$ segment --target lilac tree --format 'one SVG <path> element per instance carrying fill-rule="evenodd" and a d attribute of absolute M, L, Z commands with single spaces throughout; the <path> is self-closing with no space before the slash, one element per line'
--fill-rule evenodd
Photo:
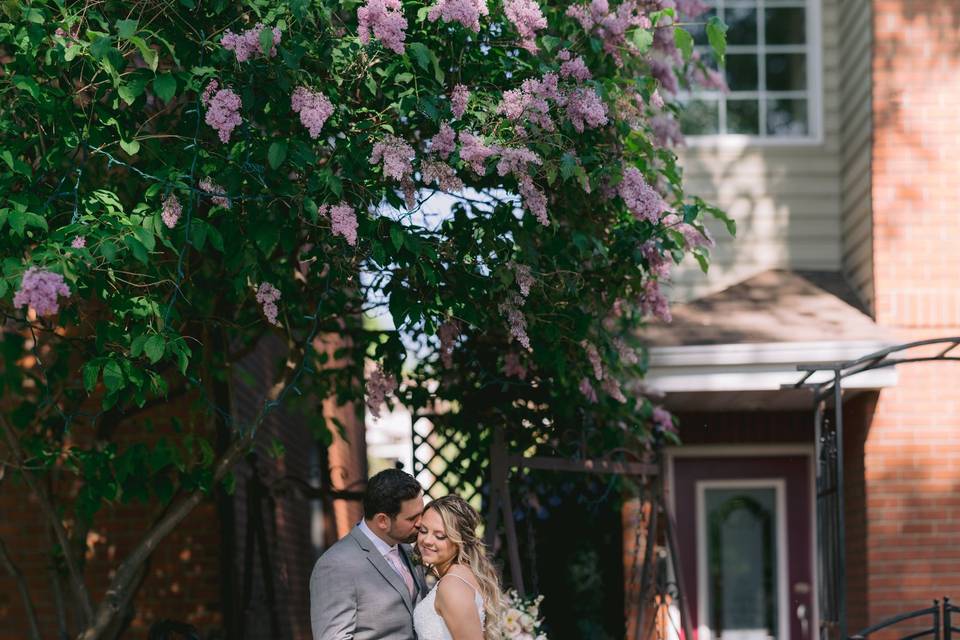
<path fill-rule="evenodd" d="M 643 373 L 631 340 L 646 316 L 669 316 L 661 286 L 672 264 L 690 252 L 706 266 L 708 244 L 702 216 L 723 214 L 685 193 L 671 142 L 678 136 L 672 94 L 692 82 L 716 81 L 697 56 L 687 25 L 704 7 L 667 0 L 542 4 L 533 0 L 408 0 L 168 3 L 60 2 L 5 3 L 0 20 L 0 133 L 0 216 L 3 404 L 0 416 L 5 459 L 38 499 L 56 535 L 82 639 L 114 636 L 153 548 L 221 481 L 248 448 L 265 416 L 281 403 L 364 399 L 375 413 L 391 398 L 428 412 L 438 398 L 455 401 L 449 424 L 479 432 L 499 421 L 545 433 L 576 414 L 611 425 L 610 434 L 642 436 L 655 420 L 669 428 L 671 419 L 623 386 Z M 111 504 L 135 498 L 166 506 L 130 556 L 119 559 L 106 594 L 93 598 L 83 577 L 82 535 Z M 230 423 L 215 391 L 234 362 L 269 333 L 279 337 L 286 349 L 258 415 L 249 424 Z M 189 397 L 201 425 L 162 447 L 137 422 L 144 407 Z M 355 352 L 342 367 L 314 349 L 315 335 L 338 332 L 348 335 Z M 376 305 L 386 306 L 397 330 L 369 331 L 355 320 Z M 74 499 L 48 493 L 47 475 L 71 476 L 79 488 Z M 704 26 L 721 60 L 724 26 L 714 19 Z M 212 443 L 218 421 L 233 433 L 230 445 L 214 454 Z M 454 204 L 442 217 L 425 216 L 427 202 L 442 196 Z M 363 389 L 363 359 L 376 363 Z M 330 433 L 320 417 L 317 437 Z"/>

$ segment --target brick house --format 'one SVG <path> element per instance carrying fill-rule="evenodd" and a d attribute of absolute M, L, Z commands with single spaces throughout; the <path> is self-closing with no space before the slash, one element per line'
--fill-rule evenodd
<path fill-rule="evenodd" d="M 823 612 L 829 588 L 846 595 L 846 626 L 849 633 L 890 616 L 929 605 L 932 599 L 960 593 L 960 463 L 960 367 L 955 363 L 918 363 L 868 372 L 845 380 L 843 458 L 844 572 L 831 577 L 816 563 L 825 543 L 816 536 L 817 467 L 811 392 L 780 387 L 798 380 L 797 364 L 855 359 L 887 346 L 960 333 L 960 183 L 959 123 L 952 108 L 960 93 L 960 1 L 951 0 L 717 0 L 710 3 L 730 25 L 727 70 L 730 93 L 692 95 L 684 124 L 689 143 L 681 153 L 690 190 L 720 204 L 739 222 L 739 236 L 732 242 L 718 230 L 714 261 L 708 276 L 687 265 L 674 276 L 674 323 L 650 328 L 643 336 L 651 350 L 648 384 L 680 418 L 684 446 L 667 452 L 668 505 L 674 517 L 691 629 L 698 640 L 729 639 L 837 637 L 840 620 Z"/>

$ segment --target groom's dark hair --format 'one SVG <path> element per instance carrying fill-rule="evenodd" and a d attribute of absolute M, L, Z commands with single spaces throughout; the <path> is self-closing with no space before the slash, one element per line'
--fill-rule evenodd
<path fill-rule="evenodd" d="M 378 473 L 369 479 L 363 499 L 364 517 L 369 519 L 379 513 L 383 513 L 392 519 L 400 513 L 402 502 L 408 500 L 416 498 L 423 492 L 422 488 L 413 476 L 399 469 L 388 469 Z"/>

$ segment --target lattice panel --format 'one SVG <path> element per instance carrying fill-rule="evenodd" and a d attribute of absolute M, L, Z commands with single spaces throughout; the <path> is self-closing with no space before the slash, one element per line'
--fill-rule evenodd
<path fill-rule="evenodd" d="M 412 436 L 413 450 L 413 472 L 429 496 L 434 499 L 455 492 L 476 507 L 481 499 L 481 489 L 489 458 L 486 445 L 477 432 L 466 433 L 443 429 L 424 418 L 414 423 Z"/>

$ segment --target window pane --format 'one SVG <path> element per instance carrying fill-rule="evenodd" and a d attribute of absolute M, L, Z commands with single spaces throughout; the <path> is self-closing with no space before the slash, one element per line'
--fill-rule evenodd
<path fill-rule="evenodd" d="M 759 102 L 756 100 L 727 100 L 727 133 L 758 135 L 760 133 L 759 126 Z"/>
<path fill-rule="evenodd" d="M 776 639 L 779 634 L 777 584 L 777 539 L 776 494 L 774 488 L 746 488 L 742 489 L 707 489 L 705 497 L 706 507 L 708 587 L 708 618 L 713 637 L 723 640 L 761 640 Z"/>
<path fill-rule="evenodd" d="M 725 10 L 725 21 L 729 28 L 727 35 L 727 41 L 729 45 L 755 45 L 757 42 L 757 11 L 755 8 L 741 7 L 727 7 Z"/>
<path fill-rule="evenodd" d="M 766 90 L 773 91 L 806 90 L 806 54 L 766 54 Z"/>
<path fill-rule="evenodd" d="M 726 77 L 728 86 L 731 91 L 755 91 L 758 87 L 758 59 L 756 55 L 752 54 L 728 54 L 726 57 Z"/>
<path fill-rule="evenodd" d="M 708 40 L 706 34 L 706 23 L 713 17 L 717 15 L 716 7 L 711 9 L 691 20 L 691 23 L 686 27 L 693 37 L 695 44 L 703 46 L 708 45 Z"/>
<path fill-rule="evenodd" d="M 773 136 L 800 136 L 807 135 L 809 131 L 806 99 L 775 99 L 767 101 L 767 134 Z"/>
<path fill-rule="evenodd" d="M 765 9 L 765 35 L 767 44 L 776 45 L 803 44 L 806 40 L 805 9 L 800 7 L 779 7 Z"/>
<path fill-rule="evenodd" d="M 719 133 L 719 115 L 718 102 L 714 100 L 691 100 L 679 111 L 681 130 L 685 135 L 710 135 Z"/>

